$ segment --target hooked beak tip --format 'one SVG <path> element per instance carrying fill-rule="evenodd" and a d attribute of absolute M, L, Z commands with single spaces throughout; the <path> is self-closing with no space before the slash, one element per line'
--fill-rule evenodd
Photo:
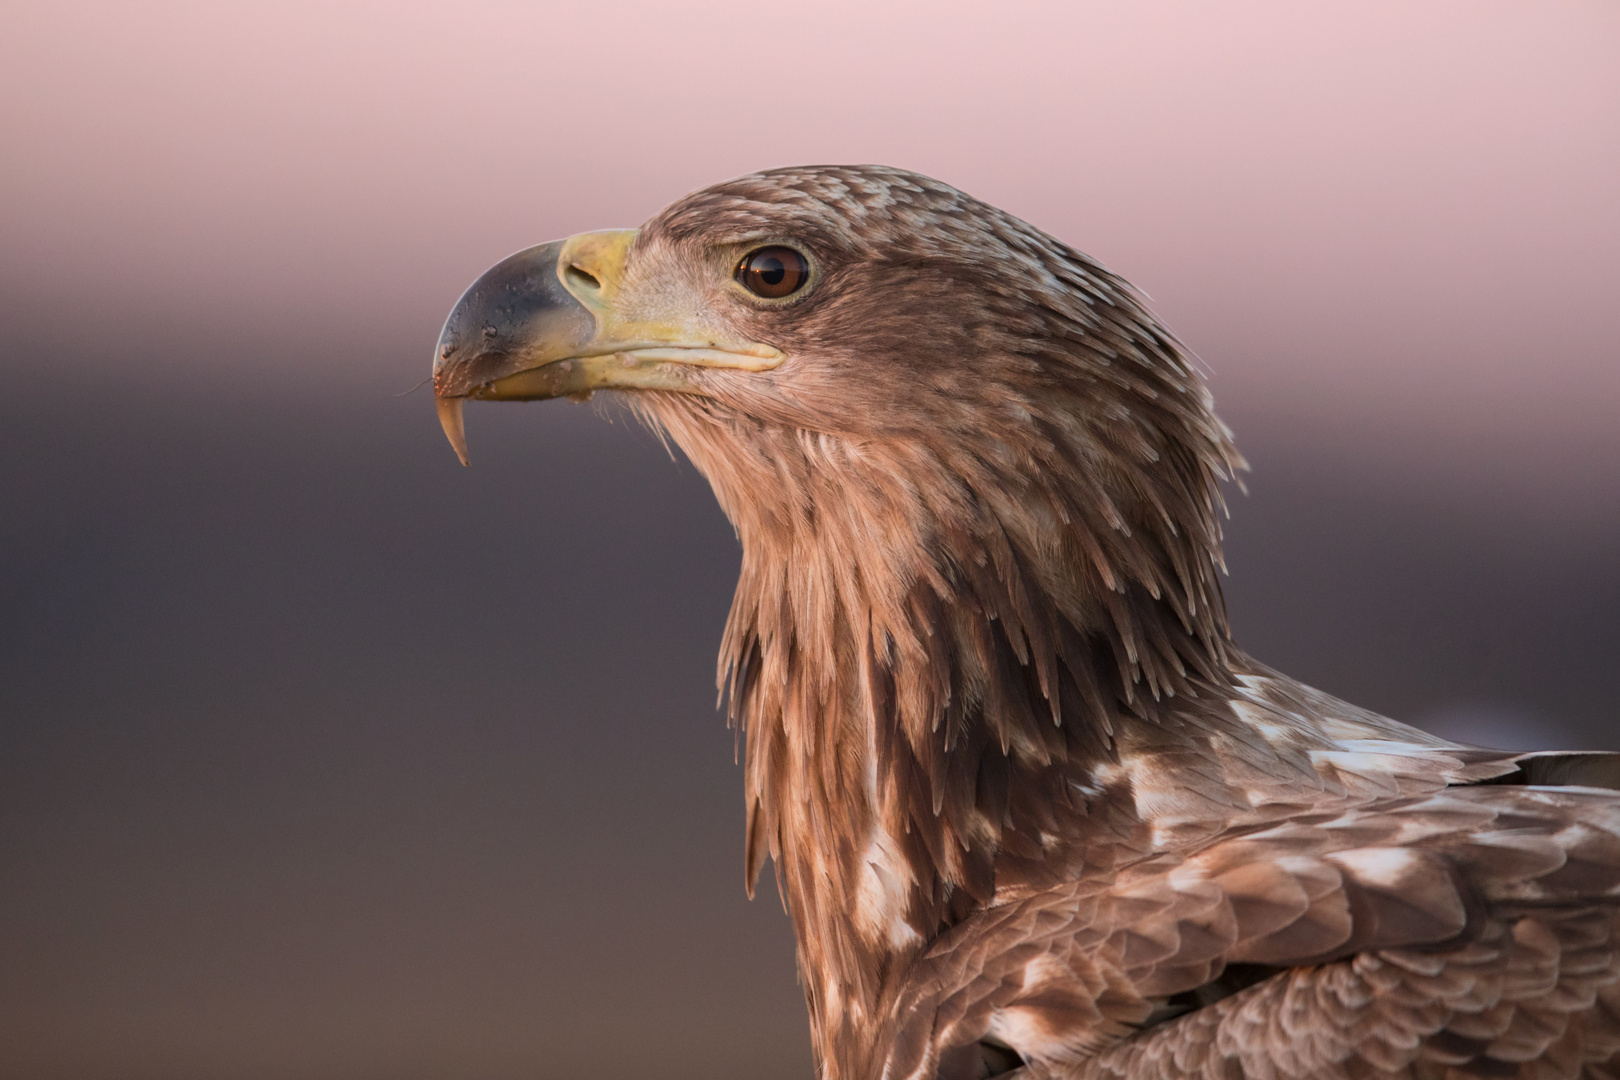
<path fill-rule="evenodd" d="M 465 397 L 441 397 L 436 400 L 438 417 L 445 434 L 463 467 L 471 467 L 467 450 L 463 417 Z"/>

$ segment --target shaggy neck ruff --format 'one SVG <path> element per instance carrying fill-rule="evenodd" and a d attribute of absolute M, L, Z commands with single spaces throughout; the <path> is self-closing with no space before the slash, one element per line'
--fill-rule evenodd
<path fill-rule="evenodd" d="M 1052 829 L 1052 807 L 1080 801 L 1069 779 L 1116 758 L 1115 736 L 1132 725 L 1152 724 L 1171 699 L 1230 685 L 1228 631 L 1216 578 L 1219 536 L 1212 467 L 1190 456 L 1154 487 L 1132 476 L 1097 476 L 1087 470 L 1088 447 L 1064 447 L 1062 468 L 1033 470 L 1016 454 L 995 456 L 950 439 L 886 439 L 881 444 L 756 422 L 705 398 L 669 394 L 647 410 L 707 476 L 743 544 L 742 568 L 719 663 L 732 721 L 746 735 L 747 871 L 750 890 L 768 853 L 793 919 L 818 1048 L 867 1043 L 890 977 L 941 930 L 989 903 L 1009 875 L 1005 851 L 1039 849 Z"/>

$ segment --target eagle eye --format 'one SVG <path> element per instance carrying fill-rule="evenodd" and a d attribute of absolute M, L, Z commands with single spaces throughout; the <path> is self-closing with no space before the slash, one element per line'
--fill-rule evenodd
<path fill-rule="evenodd" d="M 781 299 L 799 291 L 807 283 L 810 273 L 809 261 L 799 252 L 783 245 L 773 245 L 758 249 L 744 256 L 737 266 L 734 275 L 735 279 L 754 295 L 768 299 Z"/>

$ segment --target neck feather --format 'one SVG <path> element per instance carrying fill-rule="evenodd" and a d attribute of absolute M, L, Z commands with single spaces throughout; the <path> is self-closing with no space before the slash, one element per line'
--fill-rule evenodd
<path fill-rule="evenodd" d="M 750 889 L 768 853 L 794 918 L 818 1042 L 833 1036 L 826 1025 L 857 1023 L 895 962 L 995 895 L 998 859 L 1013 832 L 1036 843 L 1054 800 L 1076 799 L 1067 779 L 1109 759 L 1119 726 L 1152 721 L 1171 697 L 1229 681 L 1227 628 L 1217 580 L 1219 536 L 1212 479 L 1202 474 L 1147 486 L 1077 468 L 1042 470 L 1039 481 L 975 455 L 950 455 L 923 441 L 863 442 L 752 423 L 690 398 L 665 401 L 656 416 L 710 480 L 743 544 L 743 563 L 719 663 L 732 721 L 746 734 L 747 872 Z"/>

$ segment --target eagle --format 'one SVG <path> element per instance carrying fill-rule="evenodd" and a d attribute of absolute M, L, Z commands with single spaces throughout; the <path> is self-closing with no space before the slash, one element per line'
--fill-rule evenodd
<path fill-rule="evenodd" d="M 1221 592 L 1221 484 L 1245 466 L 1190 355 L 1124 280 L 1053 236 L 943 183 L 893 167 L 789 167 L 736 178 L 684 197 L 635 230 L 589 232 L 515 253 L 480 277 L 453 308 L 438 343 L 432 375 L 441 424 L 464 463 L 466 400 L 534 400 L 614 390 L 706 476 L 742 547 L 740 575 L 720 650 L 720 693 L 744 748 L 747 889 L 770 857 L 794 930 L 818 1073 L 825 1080 L 1292 1080 L 1620 1078 L 1620 753 L 1508 753 L 1450 741 L 1340 701 L 1257 662 L 1233 643 Z"/>

